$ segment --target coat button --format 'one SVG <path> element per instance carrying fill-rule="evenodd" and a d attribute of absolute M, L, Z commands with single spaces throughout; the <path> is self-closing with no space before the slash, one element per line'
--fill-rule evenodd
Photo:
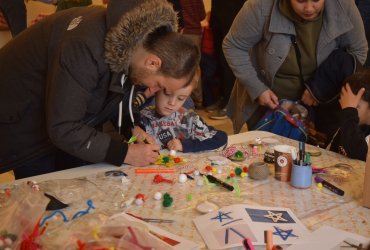
<path fill-rule="evenodd" d="M 263 70 L 260 70 L 260 74 L 263 76 L 267 75 L 265 74 L 267 73 Z"/>
<path fill-rule="evenodd" d="M 275 53 L 275 49 L 273 48 L 269 48 L 267 52 L 269 52 L 267 53 L 271 55 Z"/>

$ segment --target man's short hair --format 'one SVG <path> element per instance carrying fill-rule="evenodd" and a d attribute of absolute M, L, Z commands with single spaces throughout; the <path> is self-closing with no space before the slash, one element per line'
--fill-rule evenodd
<path fill-rule="evenodd" d="M 165 29 L 160 28 L 148 35 L 147 39 L 143 43 L 143 48 L 154 54 L 160 58 L 162 62 L 160 70 L 160 73 L 167 76 L 178 79 L 183 78 L 188 78 L 188 83 L 190 83 L 200 62 L 200 52 L 196 44 L 188 38 L 176 32 L 169 32 Z"/>

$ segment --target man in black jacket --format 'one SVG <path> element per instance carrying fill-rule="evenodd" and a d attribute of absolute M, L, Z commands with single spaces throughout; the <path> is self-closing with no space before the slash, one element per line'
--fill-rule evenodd
<path fill-rule="evenodd" d="M 148 165 L 157 159 L 159 146 L 155 144 L 129 144 L 97 129 L 104 122 L 120 113 L 119 117 L 130 117 L 130 119 L 119 119 L 118 130 L 122 127 L 127 139 L 137 121 L 130 107 L 130 96 L 135 86 L 144 85 L 153 93 L 162 88 L 173 90 L 180 88 L 189 83 L 199 62 L 199 51 L 194 44 L 177 33 L 177 19 L 171 5 L 164 0 L 110 0 L 107 9 L 100 7 L 85 7 L 69 9 L 52 15 L 24 31 L 0 50 L 0 173 L 13 169 L 17 179 L 56 170 L 56 163 L 60 164 L 59 156 L 61 152 L 88 162 L 107 162 L 119 166 L 123 163 L 139 166 Z M 143 131 L 135 127 L 133 133 L 143 139 L 152 140 Z M 81 164 L 74 161 L 64 168 Z"/>

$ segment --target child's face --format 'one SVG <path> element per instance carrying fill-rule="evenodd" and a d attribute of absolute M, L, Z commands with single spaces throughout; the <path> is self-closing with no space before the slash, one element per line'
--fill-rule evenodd
<path fill-rule="evenodd" d="M 359 125 L 370 125 L 370 109 L 369 104 L 368 102 L 361 99 L 358 104 L 357 107 L 359 119 Z"/>
<path fill-rule="evenodd" d="M 183 88 L 174 91 L 166 90 L 168 89 L 163 89 L 157 92 L 155 100 L 156 104 L 156 109 L 157 113 L 163 116 L 166 116 L 171 114 L 177 111 L 184 103 L 188 97 L 190 95 L 193 88 L 191 85 L 190 85 Z"/>

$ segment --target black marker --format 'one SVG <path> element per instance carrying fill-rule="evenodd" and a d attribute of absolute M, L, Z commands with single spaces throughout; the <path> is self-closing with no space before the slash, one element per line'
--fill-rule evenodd
<path fill-rule="evenodd" d="M 211 175 L 206 175 L 207 179 L 212 183 L 216 183 L 230 191 L 233 191 L 234 189 L 235 188 L 231 185 L 230 185 Z"/>
<path fill-rule="evenodd" d="M 184 175 L 186 175 L 188 179 L 193 180 L 195 179 L 191 176 L 192 175 L 186 174 Z"/>
<path fill-rule="evenodd" d="M 304 160 L 305 162 L 304 156 L 305 158 L 305 143 L 303 142 L 299 142 L 299 162 L 298 162 L 300 166 L 303 166 Z"/>
<path fill-rule="evenodd" d="M 315 182 L 320 183 L 322 183 L 323 186 L 336 194 L 342 196 L 344 195 L 344 191 L 330 183 L 318 176 L 315 177 Z"/>

